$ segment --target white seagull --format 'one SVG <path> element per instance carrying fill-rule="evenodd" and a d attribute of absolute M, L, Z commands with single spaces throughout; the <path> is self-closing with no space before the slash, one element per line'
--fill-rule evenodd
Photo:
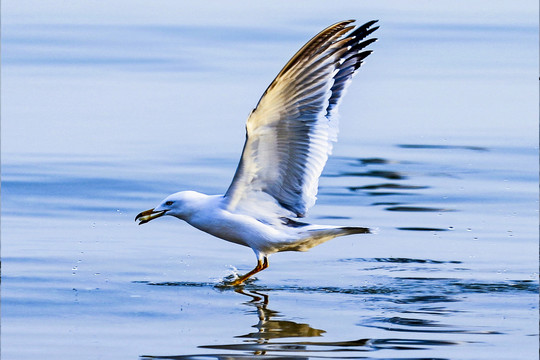
<path fill-rule="evenodd" d="M 168 196 L 156 208 L 141 212 L 136 217 L 140 225 L 164 215 L 174 216 L 185 221 L 196 228 L 222 239 L 252 248 L 257 258 L 257 265 L 253 270 L 231 282 L 232 286 L 240 285 L 252 275 L 268 267 L 268 255 L 283 251 L 306 251 L 319 244 L 339 236 L 364 233 L 370 233 L 370 229 L 363 227 L 345 227 L 309 224 L 298 221 L 316 201 L 318 181 L 332 148 L 332 143 L 337 140 L 337 108 L 343 95 L 353 76 L 364 60 L 373 51 L 364 49 L 377 39 L 365 39 L 379 27 L 372 27 L 377 21 L 371 21 L 355 29 L 354 20 L 347 20 L 330 26 L 315 36 L 300 49 L 284 67 L 267 89 L 248 118 L 246 126 L 246 138 L 241 159 L 231 184 L 224 195 L 207 195 L 193 191 L 181 191 Z"/>

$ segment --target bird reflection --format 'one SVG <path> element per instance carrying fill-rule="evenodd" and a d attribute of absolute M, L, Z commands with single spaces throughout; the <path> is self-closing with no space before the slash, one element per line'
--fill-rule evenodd
<path fill-rule="evenodd" d="M 312 328 L 309 324 L 301 323 L 285 320 L 277 320 L 281 316 L 279 312 L 267 308 L 269 296 L 256 291 L 246 291 L 242 289 L 237 289 L 236 292 L 252 298 L 247 304 L 256 307 L 252 312 L 256 313 L 259 319 L 258 323 L 252 326 L 258 331 L 235 337 L 238 338 L 255 339 L 255 341 L 260 344 L 268 343 L 269 340 L 274 339 L 292 337 L 313 337 L 322 336 L 325 332 L 324 330 Z"/>
<path fill-rule="evenodd" d="M 365 351 L 390 350 L 417 350 L 440 346 L 456 345 L 460 342 L 444 340 L 404 338 L 395 337 L 387 338 L 364 338 L 341 341 L 312 341 L 301 338 L 318 337 L 324 336 L 324 330 L 314 328 L 307 324 L 282 319 L 283 315 L 279 312 L 268 308 L 269 296 L 259 291 L 239 288 L 233 290 L 250 299 L 243 304 L 251 307 L 246 311 L 247 315 L 255 314 L 258 320 L 256 324 L 252 326 L 255 330 L 246 334 L 234 336 L 241 342 L 225 344 L 199 345 L 198 348 L 226 351 L 226 353 L 157 356 L 153 355 L 141 355 L 141 360 L 159 359 L 164 360 L 198 360 L 202 358 L 220 360 L 247 360 L 282 359 L 307 360 L 311 358 L 307 353 L 316 352 L 319 358 L 336 358 L 337 352 L 346 352 L 349 359 L 365 359 Z M 393 317 L 388 319 L 384 318 L 382 321 L 405 326 L 433 326 L 433 323 L 409 318 Z M 292 340 L 278 340 L 283 338 L 297 338 Z M 393 329 L 380 327 L 385 330 L 393 332 Z M 446 332 L 441 329 L 436 329 L 437 333 Z M 278 356 L 271 356 L 277 353 L 281 354 Z M 401 331 L 408 331 L 404 327 Z M 417 329 L 411 331 L 422 332 Z M 353 355 L 362 354 L 358 357 Z M 429 329 L 423 332 L 430 332 Z"/>

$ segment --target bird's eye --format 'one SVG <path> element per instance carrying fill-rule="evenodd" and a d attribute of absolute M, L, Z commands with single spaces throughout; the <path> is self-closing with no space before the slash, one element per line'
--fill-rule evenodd
<path fill-rule="evenodd" d="M 173 204 L 173 201 L 167 201 L 165 204 L 165 205 L 170 206 Z"/>

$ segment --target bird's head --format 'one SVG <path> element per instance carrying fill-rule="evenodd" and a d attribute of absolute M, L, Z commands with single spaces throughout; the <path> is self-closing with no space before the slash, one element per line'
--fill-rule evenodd
<path fill-rule="evenodd" d="M 192 196 L 190 191 L 184 191 L 170 195 L 163 200 L 158 206 L 152 209 L 147 210 L 140 213 L 136 216 L 135 221 L 139 221 L 139 225 L 146 223 L 161 216 L 166 215 L 174 216 L 180 218 L 184 218 L 189 210 L 189 206 L 187 204 Z"/>

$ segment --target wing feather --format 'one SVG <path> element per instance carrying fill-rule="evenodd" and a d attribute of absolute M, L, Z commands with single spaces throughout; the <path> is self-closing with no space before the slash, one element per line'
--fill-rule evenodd
<path fill-rule="evenodd" d="M 353 75 L 371 51 L 364 49 L 377 39 L 372 38 L 363 40 L 379 27 L 372 27 L 377 21 L 371 21 L 355 29 L 350 25 L 354 20 L 338 22 L 319 33 L 301 48 L 284 67 L 266 90 L 247 120 L 246 129 L 246 138 L 241 159 L 232 182 L 224 197 L 226 206 L 232 210 L 242 209 L 259 214 L 263 217 L 290 216 L 302 217 L 315 202 L 319 178 L 332 148 L 332 142 L 337 139 L 337 107 Z"/>

